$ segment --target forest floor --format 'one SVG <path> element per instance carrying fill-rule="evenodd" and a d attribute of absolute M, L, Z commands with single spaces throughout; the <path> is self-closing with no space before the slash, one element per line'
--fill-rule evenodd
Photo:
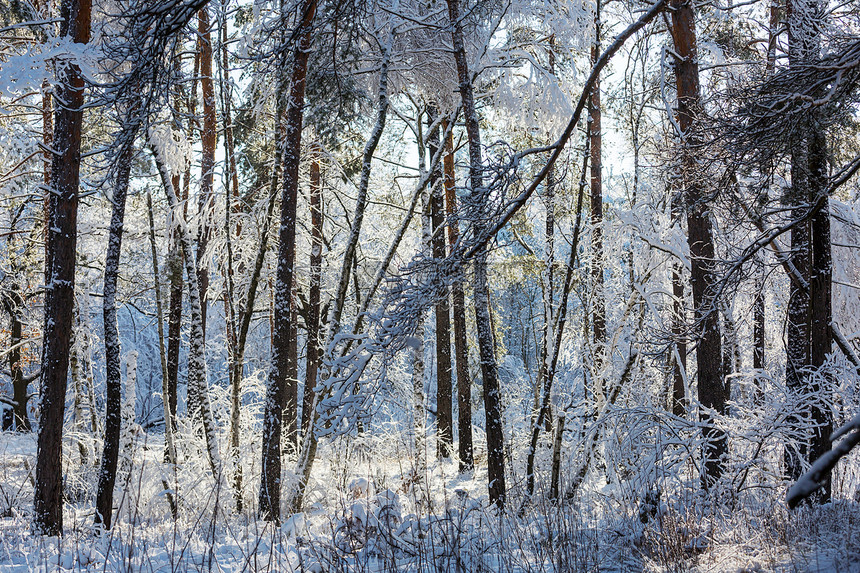
<path fill-rule="evenodd" d="M 35 458 L 35 435 L 0 434 L 0 571 L 357 571 L 458 571 L 575 572 L 606 571 L 845 572 L 860 571 L 860 505 L 845 500 L 790 513 L 775 493 L 772 502 L 729 501 L 716 507 L 693 497 L 671 501 L 624 501 L 623 486 L 587 487 L 574 502 L 559 505 L 545 502 L 543 496 L 525 509 L 509 512 L 502 518 L 487 506 L 485 469 L 480 464 L 472 477 L 459 477 L 454 464 L 431 464 L 424 481 L 417 480 L 409 457 L 371 455 L 364 445 L 322 448 L 303 514 L 286 519 L 279 528 L 253 518 L 259 473 L 254 474 L 254 451 L 243 455 L 245 482 L 244 510 L 238 513 L 228 477 L 218 487 L 203 465 L 189 461 L 169 475 L 161 473 L 161 437 L 141 435 L 144 446 L 135 448 L 132 467 L 117 488 L 115 527 L 108 533 L 98 534 L 92 529 L 95 468 L 81 463 L 73 443 L 67 448 L 65 534 L 61 539 L 35 536 L 30 532 Z M 179 516 L 173 519 L 162 479 L 179 486 Z M 516 509 L 522 498 L 514 485 L 508 505 Z"/>

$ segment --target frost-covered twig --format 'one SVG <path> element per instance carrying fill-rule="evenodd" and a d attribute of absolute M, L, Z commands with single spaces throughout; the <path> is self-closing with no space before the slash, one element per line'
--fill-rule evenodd
<path fill-rule="evenodd" d="M 147 133 L 148 143 L 155 159 L 165 192 L 176 222 L 176 228 L 184 255 L 183 260 L 185 268 L 188 286 L 189 303 L 191 314 L 191 328 L 188 363 L 188 389 L 190 412 L 202 424 L 210 468 L 217 481 L 220 473 L 220 460 L 214 419 L 212 414 L 208 389 L 205 356 L 205 341 L 203 332 L 201 299 L 197 278 L 195 257 L 191 238 L 180 208 L 178 199 L 171 182 L 171 174 L 161 150 L 156 147 Z"/>

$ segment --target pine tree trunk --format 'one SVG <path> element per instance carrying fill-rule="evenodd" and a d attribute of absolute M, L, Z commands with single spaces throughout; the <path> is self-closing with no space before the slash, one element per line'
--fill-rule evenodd
<path fill-rule="evenodd" d="M 312 36 L 312 25 L 317 6 L 316 0 L 304 0 L 296 32 L 298 42 L 294 54 L 293 67 L 290 82 L 291 87 L 286 106 L 286 127 L 284 141 L 275 143 L 283 146 L 283 183 L 280 230 L 280 241 L 277 262 L 272 345 L 273 353 L 265 406 L 263 434 L 261 480 L 259 503 L 260 518 L 280 523 L 281 475 L 281 446 L 282 414 L 286 405 L 286 387 L 289 368 L 289 348 L 292 325 L 291 305 L 295 252 L 296 208 L 307 68 L 308 59 Z M 284 95 L 286 84 L 278 89 Z"/>
<path fill-rule="evenodd" d="M 307 332 L 306 372 L 302 404 L 301 423 L 302 440 L 308 434 L 312 417 L 311 407 L 320 363 L 320 297 L 322 262 L 323 232 L 321 176 L 319 158 L 321 151 L 318 145 L 314 145 L 311 150 L 310 185 L 311 242 L 308 311 L 306 320 Z"/>
<path fill-rule="evenodd" d="M 685 189 L 689 244 L 691 259 L 691 277 L 694 311 L 699 339 L 696 351 L 699 401 L 705 409 L 699 413 L 705 440 L 702 485 L 706 490 L 719 479 L 723 471 L 722 457 L 727 451 L 727 440 L 724 432 L 715 426 L 709 410 L 721 414 L 725 411 L 726 395 L 721 365 L 722 359 L 722 344 L 717 313 L 713 311 L 712 288 L 716 280 L 712 266 L 715 256 L 713 233 L 709 209 L 699 180 L 698 167 L 690 151 L 694 142 L 690 140 L 690 132 L 701 106 L 699 87 L 699 76 L 693 6 L 690 0 L 672 0 L 671 30 L 676 54 L 675 68 L 677 95 L 677 122 L 681 130 L 682 146 L 682 178 Z"/>
<path fill-rule="evenodd" d="M 756 265 L 755 297 L 753 307 L 753 317 L 754 321 L 753 330 L 753 368 L 760 373 L 765 369 L 765 290 L 765 269 L 763 261 L 758 259 Z"/>
<path fill-rule="evenodd" d="M 451 458 L 453 446 L 453 417 L 452 402 L 453 398 L 450 332 L 450 311 L 448 289 L 445 285 L 445 297 L 439 299 L 435 306 L 436 365 L 437 379 L 437 458 Z M 445 217 L 444 212 L 443 183 L 441 169 L 434 169 L 430 179 L 430 213 L 432 224 L 431 239 L 433 259 L 440 260 L 446 257 L 445 237 L 443 226 Z M 428 145 L 430 157 L 436 156 L 441 146 L 438 127 L 430 133 Z M 436 121 L 438 113 L 434 106 L 428 112 L 428 126 Z"/>
<path fill-rule="evenodd" d="M 833 337 L 832 326 L 832 266 L 829 198 L 825 195 L 822 204 L 810 219 L 812 253 L 810 275 L 810 327 L 811 345 L 810 352 L 811 366 L 819 370 L 821 376 L 809 377 L 809 391 L 815 397 L 810 405 L 811 419 L 815 425 L 809 447 L 809 464 L 813 463 L 831 448 L 830 436 L 834 427 L 830 405 L 832 401 L 831 389 L 832 375 L 821 370 L 832 347 Z M 810 136 L 809 151 L 810 203 L 817 203 L 818 199 L 827 192 L 827 170 L 826 143 L 822 129 L 815 124 Z M 818 503 L 830 502 L 832 485 L 829 476 L 823 487 L 811 498 Z"/>
<path fill-rule="evenodd" d="M 383 52 L 380 64 L 376 121 L 364 148 L 362 159 L 362 167 L 353 220 L 345 250 L 335 295 L 328 314 L 327 334 L 322 348 L 326 349 L 340 331 L 341 318 L 345 306 L 349 282 L 355 263 L 355 255 L 359 240 L 368 198 L 368 191 L 373 157 L 384 130 L 389 106 L 388 89 L 388 76 L 391 53 L 390 38 L 388 43 L 382 46 Z M 317 414 L 314 406 L 320 397 L 315 394 L 310 401 L 308 426 L 309 430 L 302 444 L 297 468 L 298 482 L 291 492 L 288 504 L 291 514 L 301 511 L 306 486 L 310 477 L 317 449 L 317 440 L 313 429 Z M 307 9 L 304 13 L 312 18 L 316 7 L 316 1 L 306 0 Z M 321 376 L 325 380 L 326 372 Z"/>
<path fill-rule="evenodd" d="M 57 102 L 51 173 L 50 221 L 47 239 L 49 256 L 45 301 L 45 330 L 43 336 L 41 411 L 38 436 L 34 501 L 34 520 L 36 529 L 44 535 L 60 535 L 63 531 L 62 500 L 62 437 L 74 297 L 78 199 L 81 156 L 81 133 L 84 97 L 84 80 L 77 65 L 71 64 L 58 71 Z M 89 41 L 90 30 L 91 0 L 62 0 L 61 7 L 60 37 L 68 37 L 73 43 L 84 44 Z"/>
<path fill-rule="evenodd" d="M 176 230 L 172 228 L 169 232 L 169 249 L 166 264 L 167 277 L 169 284 L 167 353 L 167 373 L 168 407 L 171 420 L 175 422 L 177 410 L 178 388 L 178 379 L 180 355 L 184 284 L 182 269 L 183 265 L 181 248 Z"/>
<path fill-rule="evenodd" d="M 290 316 L 290 326 L 287 355 L 286 386 L 285 390 L 286 396 L 285 407 L 283 414 L 284 433 L 287 441 L 288 451 L 293 454 L 297 454 L 298 442 L 298 337 L 297 286 L 294 274 L 291 291 L 289 312 Z"/>
<path fill-rule="evenodd" d="M 831 401 L 814 370 L 822 366 L 832 345 L 832 275 L 829 198 L 820 196 L 827 192 L 826 143 L 823 131 L 813 110 L 805 120 L 805 137 L 791 143 L 791 187 L 789 200 L 792 206 L 792 216 L 801 219 L 814 204 L 817 210 L 807 220 L 802 220 L 791 229 L 791 261 L 808 285 L 808 290 L 792 281 L 787 313 L 786 382 L 790 392 L 811 396 L 798 405 L 816 427 L 810 429 L 811 439 L 801 441 L 796 450 L 785 448 L 786 476 L 794 482 L 803 472 L 805 463 L 812 463 L 830 448 L 829 436 L 833 427 L 829 407 Z M 799 69 L 816 64 L 820 56 L 821 7 L 818 0 L 792 0 L 787 3 L 789 67 Z M 822 489 L 811 499 L 820 504 L 830 499 L 831 486 L 829 478 Z"/>
<path fill-rule="evenodd" d="M 685 416 L 687 407 L 686 385 L 687 359 L 687 346 L 684 336 L 684 332 L 686 321 L 686 309 L 683 278 L 682 279 L 683 267 L 682 263 L 677 261 L 672 264 L 673 311 L 672 322 L 672 329 L 673 341 L 671 362 L 673 379 L 671 409 L 673 414 L 680 417 Z M 683 198 L 681 194 L 672 192 L 671 202 L 672 218 L 680 227 L 683 208 Z"/>
<path fill-rule="evenodd" d="M 198 12 L 198 51 L 200 59 L 200 70 L 199 77 L 203 106 L 203 120 L 201 132 L 201 172 L 200 193 L 198 197 L 198 204 L 197 269 L 197 280 L 200 291 L 203 335 L 205 340 L 207 322 L 208 292 L 209 283 L 208 258 L 206 253 L 212 232 L 210 222 L 211 214 L 215 152 L 217 143 L 217 124 L 213 74 L 213 53 L 208 9 L 205 7 Z"/>
<path fill-rule="evenodd" d="M 176 454 L 174 438 L 174 422 L 170 407 L 171 397 L 169 385 L 168 369 L 164 337 L 164 329 L 162 297 L 156 241 L 154 214 L 151 193 L 147 191 L 147 206 L 149 223 L 150 245 L 152 260 L 156 306 L 156 316 L 158 332 L 159 354 L 162 378 L 162 406 L 163 410 L 165 446 L 163 460 L 167 464 L 176 465 Z M 177 507 L 174 496 L 167 482 L 164 478 L 162 482 L 173 517 L 177 518 Z"/>
<path fill-rule="evenodd" d="M 474 294 L 476 321 L 484 391 L 488 460 L 488 482 L 490 502 L 503 510 L 506 496 L 505 476 L 504 443 L 502 422 L 501 399 L 490 313 L 486 247 L 481 247 L 475 254 Z M 480 131 L 465 48 L 459 0 L 447 0 L 457 72 L 469 146 L 471 192 L 474 200 L 479 204 L 487 201 L 482 175 L 483 166 Z M 478 229 L 478 236 L 482 235 L 483 229 Z"/>
<path fill-rule="evenodd" d="M 561 453 L 563 442 L 563 438 L 565 426 L 565 415 L 563 411 L 557 414 L 556 419 L 556 427 L 553 439 L 552 461 L 551 472 L 551 478 L 549 498 L 553 500 L 559 499 L 560 487 Z"/>
<path fill-rule="evenodd" d="M 117 474 L 117 462 L 120 451 L 120 438 L 122 398 L 121 355 L 117 318 L 116 296 L 124 223 L 126 202 L 135 138 L 139 124 L 135 123 L 126 129 L 122 136 L 126 138 L 119 153 L 107 250 L 105 263 L 103 308 L 106 380 L 106 405 L 104 442 L 96 500 L 95 524 L 111 529 L 114 490 Z M 137 111 L 133 107 L 129 117 L 130 121 L 137 122 L 132 116 Z"/>
<path fill-rule="evenodd" d="M 471 399 L 471 380 L 469 374 L 466 328 L 465 296 L 462 281 L 458 278 L 451 285 L 452 297 L 454 344 L 457 384 L 458 432 L 459 473 L 472 471 L 474 466 Z M 445 121 L 443 127 L 447 134 L 445 138 L 445 152 L 443 163 L 446 209 L 449 218 L 454 219 L 457 212 L 457 203 L 455 181 L 453 134 Z M 456 223 L 448 226 L 448 243 L 453 250 L 458 240 L 458 229 Z"/>
<path fill-rule="evenodd" d="M 593 338 L 595 393 L 597 400 L 601 401 L 605 398 L 603 384 L 606 349 L 606 311 L 604 297 L 603 222 L 602 165 L 602 142 L 600 81 L 598 76 L 594 83 L 588 103 L 590 150 L 591 155 L 590 168 L 591 244 L 592 255 L 590 273 L 591 278 L 592 334 Z M 601 9 L 601 1 L 597 0 L 595 16 L 595 41 L 591 48 L 591 65 L 595 65 L 600 54 L 601 29 L 600 25 Z"/>
<path fill-rule="evenodd" d="M 786 385 L 790 392 L 799 393 L 804 391 L 811 358 L 811 347 L 809 317 L 810 291 L 792 280 L 786 312 Z M 799 219 L 806 213 L 809 182 L 807 149 L 803 141 L 795 141 L 791 147 L 791 187 L 789 191 L 789 202 L 792 206 L 792 216 Z M 791 248 L 790 261 L 805 283 L 810 284 L 811 244 L 809 220 L 805 220 L 794 226 L 791 232 Z M 789 65 L 796 67 L 803 65 L 805 58 L 802 15 L 803 9 L 808 3 L 804 0 L 787 1 L 789 44 Z M 787 478 L 795 482 L 803 473 L 804 459 L 808 458 L 808 444 L 799 443 L 796 450 L 787 447 L 784 454 Z M 788 421 L 793 425 L 798 425 L 798 420 L 792 417 Z"/>
<path fill-rule="evenodd" d="M 28 411 L 28 389 L 29 381 L 24 375 L 22 359 L 23 331 L 22 313 L 24 306 L 24 301 L 20 291 L 20 285 L 15 280 L 3 297 L 4 306 L 10 321 L 10 347 L 8 353 L 8 359 L 12 389 L 12 420 L 17 432 L 32 432 Z M 4 430 L 10 429 L 4 426 Z M 14 265 L 9 265 L 14 269 Z"/>

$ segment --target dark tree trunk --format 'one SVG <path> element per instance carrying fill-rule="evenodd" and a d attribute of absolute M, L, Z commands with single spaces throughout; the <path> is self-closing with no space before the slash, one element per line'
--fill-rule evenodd
<path fill-rule="evenodd" d="M 53 158 L 49 150 L 53 148 L 54 133 L 52 97 L 50 93 L 50 85 L 46 80 L 42 87 L 43 91 L 42 100 L 42 117 L 43 127 L 42 142 L 45 150 L 44 155 L 43 180 L 45 188 L 43 215 L 44 219 L 44 227 L 45 285 L 50 283 L 50 273 L 52 266 L 51 243 L 48 239 L 51 219 L 51 198 L 50 189 L 52 177 L 51 167 Z"/>
<path fill-rule="evenodd" d="M 488 483 L 490 502 L 503 510 L 506 495 L 503 433 L 500 390 L 490 313 L 486 247 L 482 246 L 475 254 L 474 296 L 476 321 L 484 391 L 488 460 Z M 474 200 L 479 204 L 487 200 L 482 175 L 482 153 L 480 131 L 465 47 L 459 0 L 447 0 L 454 52 L 469 147 L 471 192 Z M 483 229 L 479 229 L 478 236 L 482 235 Z"/>
<path fill-rule="evenodd" d="M 350 278 L 355 267 L 355 256 L 358 245 L 367 204 L 373 156 L 384 131 L 389 106 L 388 91 L 388 72 L 390 60 L 390 51 L 386 44 L 383 48 L 382 58 L 380 63 L 376 122 L 364 147 L 360 180 L 352 224 L 346 245 L 335 294 L 328 315 L 326 342 L 323 346 L 324 350 L 340 331 L 341 318 L 345 307 Z M 288 505 L 292 514 L 301 511 L 306 486 L 310 477 L 317 450 L 317 440 L 313 430 L 316 415 L 314 404 L 318 396 L 314 395 L 311 399 L 309 429 L 300 451 L 297 471 L 298 481 L 290 494 Z M 310 22 L 316 9 L 316 1 L 306 0 L 303 14 L 308 20 L 308 36 L 310 33 Z M 356 287 L 356 299 L 360 298 Z"/>
<path fill-rule="evenodd" d="M 604 297 L 603 226 L 602 165 L 602 142 L 600 81 L 598 76 L 594 83 L 588 103 L 590 148 L 591 157 L 590 164 L 590 188 L 591 228 L 592 232 L 591 243 L 592 254 L 590 271 L 591 281 L 592 330 L 594 349 L 594 376 L 597 382 L 596 392 L 605 393 L 602 381 L 604 377 L 606 333 L 606 313 Z M 591 64 L 595 66 L 600 54 L 600 18 L 601 2 L 597 0 L 595 19 L 595 41 L 591 48 Z M 597 398 L 602 401 L 603 397 Z"/>
<path fill-rule="evenodd" d="M 561 453 L 565 426 L 565 417 L 564 412 L 560 412 L 556 419 L 555 433 L 553 439 L 551 474 L 551 479 L 549 497 L 552 500 L 556 500 L 559 498 L 560 486 Z"/>
<path fill-rule="evenodd" d="M 103 449 L 96 500 L 95 524 L 111 529 L 114 487 L 116 479 L 122 416 L 122 395 L 121 354 L 117 318 L 116 295 L 127 194 L 137 125 L 133 125 L 122 134 L 126 138 L 119 153 L 114 192 L 112 200 L 113 205 L 105 264 L 103 310 L 106 372 L 106 406 Z M 129 117 L 130 121 L 135 122 L 137 118 Z"/>
<path fill-rule="evenodd" d="M 471 397 L 471 380 L 469 374 L 466 334 L 466 321 L 465 298 L 462 280 L 457 279 L 451 285 L 452 297 L 454 344 L 457 384 L 459 472 L 463 473 L 470 471 L 474 468 Z M 445 148 L 443 163 L 446 209 L 448 217 L 453 219 L 457 212 L 457 206 L 453 141 L 453 134 L 444 122 L 444 129 L 447 134 L 444 144 Z M 452 249 L 458 240 L 458 229 L 456 223 L 448 226 L 448 242 Z"/>
<path fill-rule="evenodd" d="M 691 280 L 695 321 L 699 338 L 696 352 L 699 400 L 704 408 L 700 415 L 705 440 L 702 485 L 706 490 L 719 479 L 723 471 L 722 457 L 727 451 L 727 440 L 724 432 L 716 427 L 708 411 L 712 410 L 719 414 L 725 412 L 726 396 L 722 370 L 722 345 L 718 316 L 711 298 L 716 280 L 713 268 L 715 252 L 710 212 L 699 180 L 698 167 L 691 151 L 690 130 L 700 109 L 699 73 L 693 8 L 690 0 L 672 0 L 671 30 L 676 54 L 675 68 L 677 95 L 677 121 L 681 130 L 682 146 L 682 179 L 685 189 L 689 244 L 691 259 Z"/>
<path fill-rule="evenodd" d="M 810 291 L 809 284 L 812 253 L 809 220 L 803 220 L 791 230 L 791 248 L 790 261 L 805 284 L 791 283 L 786 311 L 786 385 L 791 393 L 799 393 L 804 391 L 811 358 L 810 319 Z M 799 219 L 805 215 L 809 196 L 808 151 L 805 140 L 794 141 L 790 149 L 791 172 L 791 186 L 787 200 L 792 207 L 792 217 Z M 805 0 L 787 1 L 789 66 L 800 67 L 807 61 L 808 44 L 801 15 L 809 3 Z M 804 459 L 808 458 L 808 444 L 800 442 L 795 449 L 786 447 L 784 454 L 787 478 L 795 482 L 802 474 Z M 788 420 L 793 425 L 800 423 L 793 417 Z"/>
<path fill-rule="evenodd" d="M 28 392 L 29 379 L 24 375 L 22 359 L 23 326 L 22 317 L 24 302 L 20 292 L 20 285 L 15 281 L 8 290 L 3 299 L 5 309 L 10 319 L 10 349 L 8 353 L 8 359 L 13 393 L 12 398 L 13 403 L 8 421 L 13 422 L 17 432 L 32 432 L 28 412 L 29 397 Z M 4 422 L 4 430 L 10 429 Z"/>
<path fill-rule="evenodd" d="M 321 150 L 318 146 L 313 146 L 310 169 L 310 193 L 311 236 L 310 271 L 308 303 L 308 311 L 306 320 L 307 332 L 306 373 L 302 403 L 301 424 L 301 434 L 303 438 L 307 435 L 313 415 L 311 410 L 320 362 L 320 297 L 322 262 L 323 234 L 322 193 L 319 157 Z"/>
<path fill-rule="evenodd" d="M 763 371 L 765 367 L 765 290 L 765 270 L 763 261 L 759 260 L 756 265 L 757 269 L 755 297 L 753 307 L 753 317 L 754 321 L 753 330 L 753 368 L 758 371 Z"/>
<path fill-rule="evenodd" d="M 673 379 L 671 408 L 674 415 L 681 417 L 685 415 L 687 403 L 685 378 L 687 370 L 687 346 L 684 337 L 684 326 L 686 322 L 686 309 L 683 278 L 682 279 L 683 265 L 679 262 L 673 262 L 672 269 L 673 308 L 672 328 L 673 342 L 671 362 Z M 680 193 L 673 193 L 671 209 L 673 220 L 677 222 L 680 227 L 682 223 L 683 199 Z"/>
<path fill-rule="evenodd" d="M 177 408 L 178 376 L 180 357 L 183 293 L 184 289 L 182 253 L 175 230 L 171 230 L 169 240 L 170 245 L 166 265 L 167 277 L 169 284 L 169 293 L 167 351 L 167 374 L 168 402 L 171 420 L 175 420 Z"/>
<path fill-rule="evenodd" d="M 829 198 L 820 196 L 826 193 L 826 141 L 814 109 L 805 120 L 804 136 L 793 143 L 791 149 L 791 186 L 789 198 L 793 217 L 802 220 L 791 229 L 791 262 L 808 286 L 792 281 L 787 311 L 786 370 L 786 384 L 793 393 L 808 395 L 798 407 L 817 426 L 810 429 L 810 438 L 801 440 L 796 449 L 785 448 L 786 476 L 794 482 L 802 474 L 805 463 L 812 463 L 830 448 L 829 436 L 833 427 L 829 409 L 830 399 L 813 371 L 823 365 L 833 341 L 831 286 L 832 281 L 829 209 Z M 814 65 L 820 56 L 820 40 L 818 27 L 821 23 L 820 7 L 815 0 L 792 0 L 787 3 L 789 67 L 798 68 Z M 830 500 L 831 486 L 829 477 L 824 486 L 812 499 L 819 503 Z M 803 219 L 812 205 L 816 206 L 811 218 Z M 799 423 L 797 417 L 789 422 Z"/>
<path fill-rule="evenodd" d="M 811 362 L 811 349 L 809 317 L 810 307 L 810 291 L 792 281 L 790 287 L 786 325 L 786 385 L 793 393 L 803 392 L 808 374 L 807 370 Z M 808 284 L 810 276 L 811 242 L 808 220 L 795 225 L 791 232 L 791 263 L 803 279 Z M 792 211 L 794 217 L 802 217 L 808 207 L 804 196 L 808 181 L 806 174 L 806 150 L 796 146 L 792 153 L 792 178 L 791 201 L 795 206 Z M 806 444 L 800 443 L 797 450 L 786 448 L 785 457 L 787 478 L 795 482 L 803 473 L 803 460 L 808 457 Z M 791 423 L 799 423 L 795 419 Z"/>
<path fill-rule="evenodd" d="M 825 195 L 821 205 L 810 220 L 812 253 L 810 273 L 810 326 L 811 346 L 810 351 L 811 367 L 819 369 L 824 365 L 827 355 L 832 349 L 833 334 L 832 329 L 832 266 L 829 198 Z M 815 397 L 810 405 L 811 419 L 815 425 L 809 447 L 809 464 L 813 463 L 831 448 L 830 436 L 834 427 L 830 407 L 832 400 L 830 394 L 829 373 L 822 372 L 825 383 L 820 383 L 821 377 L 809 377 L 809 390 Z M 814 125 L 809 141 L 810 203 L 816 203 L 822 194 L 827 193 L 826 144 L 823 132 L 819 125 Z M 820 504 L 830 501 L 832 485 L 829 476 L 823 487 L 811 498 Z"/>
<path fill-rule="evenodd" d="M 78 199 L 81 156 L 80 151 L 84 96 L 84 81 L 78 66 L 72 64 L 58 71 L 57 102 L 51 176 L 50 221 L 47 238 L 50 264 L 45 299 L 45 325 L 41 373 L 42 387 L 34 498 L 34 520 L 37 531 L 47 535 L 60 535 L 63 531 L 62 500 L 62 432 L 69 361 L 70 341 L 73 319 Z M 89 41 L 90 30 L 91 0 L 63 0 L 61 4 L 60 37 L 68 37 L 75 43 L 84 44 Z"/>
<path fill-rule="evenodd" d="M 296 453 L 298 445 L 298 332 L 297 289 L 294 274 L 290 300 L 289 316 L 290 326 L 289 337 L 287 349 L 287 361 L 285 397 L 285 408 L 283 412 L 283 423 L 285 427 L 285 436 L 291 453 Z"/>
<path fill-rule="evenodd" d="M 436 303 L 435 308 L 436 361 L 437 383 L 437 458 L 450 458 L 453 446 L 453 415 L 452 402 L 453 398 L 450 329 L 450 311 L 448 289 L 445 285 L 445 296 Z M 431 245 L 433 258 L 439 260 L 444 259 L 446 255 L 445 236 L 443 226 L 445 217 L 444 212 L 443 183 L 441 169 L 433 171 L 430 182 L 430 209 L 432 229 Z M 439 127 L 429 135 L 429 151 L 431 157 L 435 157 L 440 147 Z M 432 124 L 436 119 L 437 113 L 433 107 L 428 113 L 428 124 Z"/>
<path fill-rule="evenodd" d="M 261 518 L 280 523 L 281 471 L 281 446 L 282 414 L 285 408 L 287 378 L 289 370 L 289 346 L 292 329 L 291 301 L 295 255 L 296 208 L 307 67 L 312 35 L 312 25 L 317 5 L 316 0 L 306 0 L 302 5 L 297 30 L 298 44 L 294 52 L 294 60 L 290 83 L 291 87 L 286 106 L 286 125 L 284 141 L 275 143 L 283 146 L 283 184 L 276 285 L 275 290 L 272 367 L 270 371 L 265 405 L 262 452 L 261 484 L 259 500 L 259 513 Z M 279 93 L 284 94 L 286 86 L 282 86 Z"/>

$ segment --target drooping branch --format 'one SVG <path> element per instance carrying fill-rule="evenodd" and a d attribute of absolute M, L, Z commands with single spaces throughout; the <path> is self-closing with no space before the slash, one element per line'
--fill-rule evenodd
<path fill-rule="evenodd" d="M 479 235 L 465 253 L 464 258 L 471 259 L 500 231 L 527 202 L 534 192 L 544 181 L 557 161 L 573 134 L 576 126 L 579 122 L 590 98 L 592 90 L 599 77 L 601 72 L 629 38 L 648 24 L 664 9 L 667 0 L 657 0 L 641 17 L 622 32 L 603 52 L 595 62 L 583 87 L 575 109 L 565 129 L 556 142 L 547 147 L 531 149 L 515 154 L 509 162 L 511 168 L 515 168 L 525 156 L 538 153 L 552 152 L 543 167 L 524 190 L 516 197 L 509 201 L 501 215 Z"/>

